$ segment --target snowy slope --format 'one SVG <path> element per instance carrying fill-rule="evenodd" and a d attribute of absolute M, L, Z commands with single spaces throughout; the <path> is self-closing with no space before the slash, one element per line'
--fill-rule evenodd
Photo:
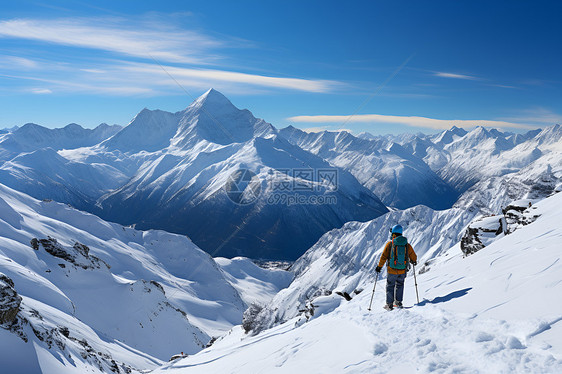
<path fill-rule="evenodd" d="M 40 199 L 48 199 L 68 203 L 80 209 L 86 209 L 92 207 L 101 196 L 125 183 L 127 179 L 126 175 L 112 166 L 101 163 L 85 163 L 71 161 L 61 156 L 51 148 L 44 148 L 28 153 L 22 153 L 0 165 L 0 183 Z"/>
<path fill-rule="evenodd" d="M 434 264 L 431 270 L 417 276 L 422 303 L 411 308 L 387 312 L 381 308 L 384 301 L 384 280 L 379 278 L 371 312 L 367 310 L 371 296 L 372 283 L 363 283 L 365 290 L 350 301 L 332 301 L 326 313 L 317 313 L 306 322 L 300 317 L 255 336 L 248 336 L 238 327 L 211 347 L 194 356 L 167 364 L 155 372 L 178 373 L 202 373 L 215 372 L 246 373 L 250 372 L 383 373 L 390 371 L 415 372 L 481 372 L 510 373 L 517 372 L 556 373 L 562 371 L 562 299 L 558 297 L 562 289 L 559 243 L 562 238 L 562 194 L 558 194 L 535 205 L 540 217 L 534 222 L 500 239 L 473 255 L 463 258 L 458 246 L 454 246 Z M 406 279 L 405 302 L 409 307 L 416 300 L 412 276 Z M 325 296 L 318 301 L 327 306 Z M 549 307 L 536 307 L 546 302 Z"/>
<path fill-rule="evenodd" d="M 223 258 L 216 258 L 214 259 L 226 275 L 227 280 L 235 287 L 244 301 L 247 305 L 256 304 L 265 305 L 282 289 L 287 287 L 292 281 L 294 276 L 292 272 L 279 269 L 265 269 L 260 267 L 253 263 L 250 259 L 242 257 L 236 257 L 231 259 Z"/>
<path fill-rule="evenodd" d="M 128 372 L 139 373 L 143 370 L 161 365 L 163 361 L 135 349 L 117 340 L 110 339 L 106 336 L 100 334 L 71 314 L 52 307 L 48 304 L 24 296 L 17 319 L 10 325 L 0 325 L 0 358 L 3 372 L 32 374 L 47 373 L 73 373 L 77 374 L 86 373 Z"/>
<path fill-rule="evenodd" d="M 51 362 L 59 350 L 65 357 L 72 356 L 68 361 L 84 361 L 84 365 L 95 365 L 96 358 L 88 353 L 87 346 L 98 346 L 126 367 L 147 368 L 179 351 L 194 353 L 203 348 L 213 336 L 217 336 L 234 325 L 240 323 L 246 305 L 214 260 L 185 237 L 158 231 L 140 231 L 103 221 L 95 216 L 77 211 L 65 205 L 53 202 L 39 201 L 0 185 L 0 271 L 13 281 L 15 290 L 23 298 L 21 311 L 14 329 L 23 331 L 31 341 L 24 350 L 35 351 L 42 368 L 42 359 Z M 63 345 L 75 345 L 83 336 L 88 341 L 81 346 L 65 349 Z M 2 330 L 3 344 L 14 339 Z M 73 340 L 60 331 L 68 329 Z M 87 357 L 81 360 L 82 353 Z"/>
<path fill-rule="evenodd" d="M 340 229 L 333 230 L 327 233 L 294 263 L 291 269 L 295 274 L 295 279 L 289 287 L 280 291 L 260 314 L 262 328 L 266 328 L 295 317 L 305 306 L 308 301 L 327 292 L 346 292 L 351 295 L 357 290 L 362 289 L 363 285 L 374 280 L 374 269 L 377 265 L 384 246 L 389 239 L 389 228 L 399 222 L 406 228 L 405 235 L 418 255 L 421 264 L 443 254 L 446 250 L 460 241 L 464 229 L 478 213 L 455 208 L 443 211 L 435 211 L 424 206 L 418 206 L 402 211 L 394 211 L 367 223 L 349 222 Z"/>

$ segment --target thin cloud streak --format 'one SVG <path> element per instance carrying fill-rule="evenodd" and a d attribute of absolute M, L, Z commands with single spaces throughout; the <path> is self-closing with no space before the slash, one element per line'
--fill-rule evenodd
<path fill-rule="evenodd" d="M 42 88 L 34 88 L 30 90 L 32 91 L 31 92 L 35 94 L 52 94 L 52 91 L 50 89 Z"/>
<path fill-rule="evenodd" d="M 468 80 L 479 80 L 479 78 L 472 76 L 468 75 L 460 74 L 445 72 L 434 72 L 434 75 L 438 77 L 447 78 L 459 79 Z"/>
<path fill-rule="evenodd" d="M 190 85 L 193 79 L 206 82 L 212 85 L 212 82 L 223 82 L 238 83 L 266 87 L 288 89 L 310 92 L 330 92 L 339 82 L 323 80 L 311 80 L 296 78 L 275 77 L 212 69 L 181 68 L 169 66 L 162 66 L 165 70 L 179 82 L 182 84 Z M 131 72 L 142 73 L 148 75 L 163 75 L 162 67 L 150 64 L 131 64 L 131 66 L 125 69 Z"/>
<path fill-rule="evenodd" d="M 204 90 L 213 87 L 230 92 L 246 92 L 258 89 L 279 89 L 321 93 L 329 92 L 342 84 L 334 81 L 266 76 L 214 69 L 187 68 L 121 61 L 108 64 L 104 64 L 93 67 L 78 67 L 63 65 L 50 66 L 47 70 L 41 70 L 32 75 L 27 71 L 23 74 L 0 74 L 0 76 L 13 78 L 23 81 L 38 81 L 49 84 L 51 89 L 58 93 L 73 92 L 104 93 L 112 95 L 139 95 L 150 96 L 172 94 L 178 94 L 177 82 L 183 87 L 191 89 Z M 174 77 L 173 81 L 167 73 Z"/>
<path fill-rule="evenodd" d="M 401 116 L 370 114 L 365 115 L 357 115 L 351 118 L 348 122 L 359 123 L 373 123 L 398 124 L 415 127 L 443 130 L 448 129 L 454 126 L 465 128 L 471 128 L 479 126 L 502 128 L 533 129 L 538 127 L 530 124 L 493 120 L 446 120 L 415 116 Z M 287 120 L 296 122 L 307 123 L 342 123 L 349 118 L 349 116 L 327 115 L 318 115 L 314 116 L 296 116 L 288 118 Z"/>

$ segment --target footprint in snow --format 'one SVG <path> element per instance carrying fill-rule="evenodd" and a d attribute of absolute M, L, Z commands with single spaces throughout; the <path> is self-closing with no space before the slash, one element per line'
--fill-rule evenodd
<path fill-rule="evenodd" d="M 374 355 L 380 355 L 384 353 L 388 350 L 388 346 L 386 344 L 382 343 L 376 343 L 373 350 Z"/>
<path fill-rule="evenodd" d="M 496 340 L 491 340 L 486 347 L 487 351 L 487 354 L 492 354 L 497 353 L 505 349 L 506 348 L 504 344 Z"/>
<path fill-rule="evenodd" d="M 508 348 L 513 349 L 525 349 L 526 347 L 522 344 L 520 340 L 513 336 L 510 336 L 507 340 L 506 344 Z"/>
<path fill-rule="evenodd" d="M 476 341 L 474 342 L 480 343 L 492 341 L 494 338 L 494 336 L 490 334 L 483 332 L 479 332 L 476 336 L 474 340 Z"/>
<path fill-rule="evenodd" d="M 429 339 L 424 339 L 420 341 L 415 344 L 420 347 L 425 346 L 431 343 L 431 340 Z"/>

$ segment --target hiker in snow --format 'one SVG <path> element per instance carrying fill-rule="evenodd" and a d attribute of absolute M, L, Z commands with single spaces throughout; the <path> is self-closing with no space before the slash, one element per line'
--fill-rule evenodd
<path fill-rule="evenodd" d="M 384 308 L 388 310 L 392 310 L 394 305 L 398 307 L 402 307 L 404 284 L 408 267 L 408 262 L 412 263 L 415 267 L 417 263 L 417 256 L 412 247 L 402 235 L 403 229 L 401 225 L 396 225 L 390 229 L 392 238 L 385 246 L 378 265 L 375 270 L 378 273 L 380 273 L 384 265 L 388 260 L 387 271 L 386 304 Z"/>

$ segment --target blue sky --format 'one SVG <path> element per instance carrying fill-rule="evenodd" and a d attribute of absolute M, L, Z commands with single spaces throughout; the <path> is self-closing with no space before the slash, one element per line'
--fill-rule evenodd
<path fill-rule="evenodd" d="M 188 106 L 193 99 L 212 87 L 224 93 L 238 107 L 250 109 L 255 115 L 281 127 L 291 124 L 304 130 L 347 129 L 356 133 L 368 131 L 374 134 L 410 132 L 434 132 L 454 125 L 467 128 L 482 125 L 513 131 L 523 131 L 562 122 L 562 62 L 561 1 L 363 1 L 352 2 L 330 1 L 53 1 L 45 2 L 4 0 L 0 17 L 0 129 L 32 122 L 49 127 L 60 127 L 73 122 L 90 128 L 102 123 L 125 125 L 144 107 L 175 112 Z"/>

